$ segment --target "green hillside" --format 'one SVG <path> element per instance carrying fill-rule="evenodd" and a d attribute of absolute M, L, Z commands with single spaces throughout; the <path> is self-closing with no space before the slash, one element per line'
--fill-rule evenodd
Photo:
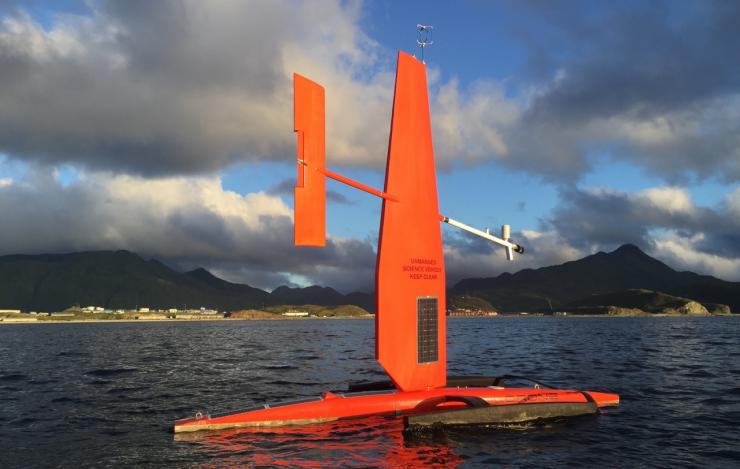
<path fill-rule="evenodd" d="M 144 306 L 152 308 L 188 307 L 192 308 L 239 309 L 276 304 L 271 295 L 263 290 L 218 279 L 202 269 L 187 273 L 180 273 L 155 260 L 145 260 L 136 254 L 126 251 L 100 251 L 55 255 L 16 255 L 0 257 L 0 308 L 14 308 L 30 311 L 60 311 L 74 305 L 86 306 L 91 305 L 115 309 L 132 309 Z"/>

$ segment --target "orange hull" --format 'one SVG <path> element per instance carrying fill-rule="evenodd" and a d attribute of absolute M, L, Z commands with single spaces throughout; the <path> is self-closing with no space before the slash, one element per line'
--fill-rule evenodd
<path fill-rule="evenodd" d="M 454 399 L 479 398 L 492 407 L 521 404 L 564 403 L 589 403 L 588 394 L 598 408 L 619 405 L 619 396 L 615 394 L 586 391 L 541 389 L 535 388 L 506 388 L 487 387 L 483 388 L 440 388 L 422 391 L 391 391 L 348 393 L 325 393 L 323 397 L 307 401 L 269 405 L 240 412 L 213 416 L 205 415 L 179 420 L 175 424 L 175 433 L 247 427 L 298 425 L 327 422 L 342 419 L 382 415 L 409 415 L 456 408 L 464 408 L 467 404 Z"/>

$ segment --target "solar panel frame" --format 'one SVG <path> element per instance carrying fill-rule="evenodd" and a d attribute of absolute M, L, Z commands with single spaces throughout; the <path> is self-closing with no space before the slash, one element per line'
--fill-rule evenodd
<path fill-rule="evenodd" d="M 438 345 L 438 298 L 431 296 L 417 297 L 417 364 L 434 363 L 438 361 L 439 354 Z"/>

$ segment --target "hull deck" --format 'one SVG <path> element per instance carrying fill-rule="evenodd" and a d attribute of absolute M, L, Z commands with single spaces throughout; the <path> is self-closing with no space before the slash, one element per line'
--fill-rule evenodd
<path fill-rule="evenodd" d="M 219 415 L 202 415 L 175 421 L 174 433 L 235 428 L 311 424 L 358 417 L 388 415 L 406 416 L 443 414 L 449 411 L 487 407 L 540 405 L 531 408 L 541 408 L 543 404 L 588 404 L 595 409 L 619 404 L 619 396 L 615 394 L 585 391 L 531 388 L 475 387 L 458 388 L 445 387 L 428 390 L 406 392 L 395 390 L 388 390 L 345 393 L 327 393 L 317 398 L 262 406 Z"/>

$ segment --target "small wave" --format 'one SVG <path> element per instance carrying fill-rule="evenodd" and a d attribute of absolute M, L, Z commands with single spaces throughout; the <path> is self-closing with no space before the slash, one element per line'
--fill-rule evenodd
<path fill-rule="evenodd" d="M 89 376 L 102 377 L 111 377 L 123 375 L 139 371 L 135 368 L 112 368 L 110 369 L 98 369 L 86 372 L 85 374 Z"/>
<path fill-rule="evenodd" d="M 706 342 L 705 343 L 706 346 L 721 346 L 730 345 L 733 343 L 729 340 L 725 341 L 711 340 Z"/>
<path fill-rule="evenodd" d="M 713 398 L 709 398 L 699 401 L 701 404 L 713 406 L 722 406 L 726 405 L 733 404 L 733 402 L 726 399 L 724 399 L 720 397 L 711 397 Z"/>
<path fill-rule="evenodd" d="M 698 371 L 693 371 L 686 373 L 682 375 L 688 377 L 703 378 L 711 378 L 716 377 L 716 375 L 712 373 L 710 373 L 704 370 L 696 370 Z"/>
<path fill-rule="evenodd" d="M 725 459 L 735 464 L 740 460 L 740 451 L 732 450 L 717 450 L 715 451 L 700 451 L 699 454 L 708 458 L 715 461 L 719 459 Z"/>
<path fill-rule="evenodd" d="M 83 404 L 87 403 L 84 400 L 80 399 L 65 396 L 61 397 L 55 398 L 50 401 L 53 403 L 66 403 L 79 404 Z"/>
<path fill-rule="evenodd" d="M 28 417 L 24 417 L 19 419 L 13 420 L 9 422 L 9 425 L 14 427 L 18 427 L 30 425 L 38 422 L 41 420 L 37 419 Z"/>
<path fill-rule="evenodd" d="M 1 376 L 0 377 L 0 381 L 11 382 L 20 381 L 28 378 L 27 377 L 26 375 L 22 374 L 14 373 L 16 374 L 12 374 Z"/>
<path fill-rule="evenodd" d="M 42 386 L 45 385 L 53 384 L 59 382 L 59 379 L 51 378 L 53 379 L 30 379 L 29 384 Z"/>
<path fill-rule="evenodd" d="M 676 394 L 676 391 L 672 388 L 661 388 L 649 387 L 645 387 L 641 390 L 643 391 L 642 395 L 649 396 L 656 395 L 667 396 Z M 623 393 L 623 396 L 627 395 Z"/>
<path fill-rule="evenodd" d="M 105 392 L 108 394 L 112 394 L 125 395 L 136 392 L 140 391 L 144 391 L 149 388 L 143 387 L 118 387 L 116 388 L 112 388 Z"/>
<path fill-rule="evenodd" d="M 271 381 L 267 382 L 267 384 L 278 386 L 310 386 L 323 384 L 325 383 L 311 382 L 290 381 L 282 380 Z"/>
<path fill-rule="evenodd" d="M 59 357 L 80 357 L 87 356 L 88 354 L 84 352 L 74 351 L 64 351 L 57 353 L 58 358 Z"/>
<path fill-rule="evenodd" d="M 261 369 L 272 370 L 295 370 L 299 369 L 299 367 L 292 365 L 264 365 L 260 366 Z"/>
<path fill-rule="evenodd" d="M 104 386 L 112 383 L 111 381 L 105 380 L 98 379 L 91 381 L 89 384 L 97 386 Z"/>

